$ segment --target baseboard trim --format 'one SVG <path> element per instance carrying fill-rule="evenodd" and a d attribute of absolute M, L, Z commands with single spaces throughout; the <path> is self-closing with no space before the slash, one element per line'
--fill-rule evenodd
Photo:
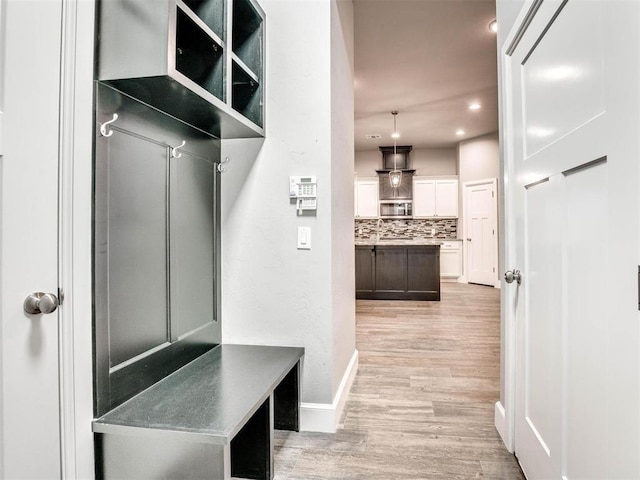
<path fill-rule="evenodd" d="M 508 440 L 507 429 L 507 425 L 506 414 L 505 410 L 500 401 L 497 401 L 495 405 L 494 424 L 506 448 L 512 453 L 514 452 L 509 448 L 510 443 Z"/>
<path fill-rule="evenodd" d="M 358 369 L 358 361 L 359 355 L 356 349 L 346 369 L 333 401 L 331 404 L 313 403 L 301 403 L 300 410 L 300 430 L 305 431 L 331 433 L 335 433 L 338 427 L 340 419 L 346 403 L 348 395 L 354 380 Z"/>

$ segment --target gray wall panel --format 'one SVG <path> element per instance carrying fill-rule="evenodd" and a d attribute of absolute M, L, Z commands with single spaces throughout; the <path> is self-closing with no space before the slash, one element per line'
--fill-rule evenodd
<path fill-rule="evenodd" d="M 170 180 L 171 190 L 171 213 L 170 217 L 171 259 L 170 267 L 172 335 L 180 337 L 214 320 L 215 316 L 214 291 L 214 186 L 215 164 L 184 152 L 180 158 L 171 158 Z"/>
<path fill-rule="evenodd" d="M 115 132 L 109 140 L 108 157 L 106 161 L 108 165 L 108 273 L 110 366 L 115 366 L 131 358 L 168 341 L 166 275 L 167 222 L 166 209 L 167 196 L 166 177 L 168 148 L 121 132 Z"/>

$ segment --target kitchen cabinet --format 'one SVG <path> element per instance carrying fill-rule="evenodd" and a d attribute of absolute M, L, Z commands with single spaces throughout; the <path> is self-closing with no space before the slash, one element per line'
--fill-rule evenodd
<path fill-rule="evenodd" d="M 452 240 L 450 241 L 443 241 L 441 246 L 440 255 L 440 276 L 443 278 L 456 278 L 462 276 L 462 241 Z"/>
<path fill-rule="evenodd" d="M 440 300 L 440 245 L 433 245 L 360 245 L 356 246 L 355 258 L 356 266 L 356 299 L 413 300 Z"/>
<path fill-rule="evenodd" d="M 357 246 L 355 252 L 355 261 L 356 295 L 357 299 L 359 293 L 373 293 L 375 289 L 375 250 L 374 246 Z"/>
<path fill-rule="evenodd" d="M 378 190 L 378 179 L 374 178 L 370 178 L 366 179 L 357 179 L 354 183 L 354 217 L 366 218 L 369 217 L 373 218 L 378 217 L 379 213 Z"/>
<path fill-rule="evenodd" d="M 437 179 L 430 177 L 414 177 L 413 182 L 413 217 L 445 217 L 454 218 L 458 217 L 458 179 Z"/>
<path fill-rule="evenodd" d="M 263 83 L 264 75 L 264 13 L 254 0 L 111 0 L 100 2 L 100 29 L 98 80 L 125 94 L 187 123 L 218 138 L 263 137 L 264 133 Z"/>

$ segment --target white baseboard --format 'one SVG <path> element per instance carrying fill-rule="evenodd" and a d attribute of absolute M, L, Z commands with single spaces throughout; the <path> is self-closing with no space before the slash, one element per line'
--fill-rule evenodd
<path fill-rule="evenodd" d="M 333 401 L 331 404 L 309 403 L 301 403 L 300 410 L 300 430 L 305 431 L 332 433 L 336 432 L 351 387 L 358 369 L 358 351 L 355 350 L 344 374 Z"/>
<path fill-rule="evenodd" d="M 507 432 L 507 423 L 505 410 L 500 401 L 497 401 L 495 405 L 494 424 L 503 442 L 508 450 L 513 453 L 508 437 Z"/>

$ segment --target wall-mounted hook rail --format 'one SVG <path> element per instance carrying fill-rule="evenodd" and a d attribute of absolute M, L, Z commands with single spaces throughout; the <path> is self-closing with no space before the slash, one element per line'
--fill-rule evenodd
<path fill-rule="evenodd" d="M 118 118 L 118 114 L 114 112 L 112 120 L 107 121 L 100 125 L 100 131 L 101 135 L 105 137 L 109 137 L 113 134 L 113 130 L 109 129 L 110 130 L 107 130 L 107 126 L 115 122 Z"/>
<path fill-rule="evenodd" d="M 172 158 L 180 158 L 182 155 L 182 153 L 178 151 L 178 150 L 186 145 L 186 141 L 184 139 L 182 143 L 182 144 L 176 147 L 172 148 L 171 153 Z"/>
<path fill-rule="evenodd" d="M 222 165 L 224 165 L 230 162 L 230 160 L 227 156 L 224 160 L 219 163 L 218 162 L 217 168 L 218 172 L 222 173 L 227 169 Z"/>

